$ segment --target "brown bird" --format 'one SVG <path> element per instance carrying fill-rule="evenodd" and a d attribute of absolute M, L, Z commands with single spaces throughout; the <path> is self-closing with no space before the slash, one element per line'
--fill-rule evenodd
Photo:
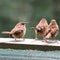
<path fill-rule="evenodd" d="M 9 32 L 7 31 L 1 33 L 6 34 L 12 35 L 13 39 L 14 37 L 16 41 L 16 38 L 23 38 L 25 36 L 26 32 L 26 23 L 29 23 L 27 22 L 21 22 L 17 23 L 15 27 Z"/>
<path fill-rule="evenodd" d="M 49 39 L 51 37 L 56 37 L 58 33 L 59 29 L 58 25 L 55 19 L 52 19 L 50 24 L 49 25 L 47 29 L 49 29 L 47 34 L 44 38 L 44 39 L 46 42 L 48 38 Z"/>
<path fill-rule="evenodd" d="M 37 36 L 45 36 L 47 32 L 47 30 L 46 30 L 48 26 L 48 24 L 45 18 L 41 18 L 43 19 L 38 23 L 36 27 L 32 28 L 35 30 L 35 39 L 37 39 Z"/>

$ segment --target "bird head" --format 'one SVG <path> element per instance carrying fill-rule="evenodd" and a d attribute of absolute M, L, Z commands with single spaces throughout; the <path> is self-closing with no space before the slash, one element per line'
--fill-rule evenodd
<path fill-rule="evenodd" d="M 23 26 L 27 24 L 28 23 L 30 22 L 20 22 L 18 23 L 17 23 L 15 27 L 19 26 L 17 27 L 22 26 Z"/>
<path fill-rule="evenodd" d="M 56 24 L 56 20 L 54 19 L 52 19 L 51 22 L 52 25 L 55 25 Z"/>

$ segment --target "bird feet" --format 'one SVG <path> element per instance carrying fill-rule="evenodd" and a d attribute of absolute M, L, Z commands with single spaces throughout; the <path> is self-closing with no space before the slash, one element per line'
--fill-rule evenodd
<path fill-rule="evenodd" d="M 47 42 L 48 38 L 45 38 L 41 41 L 43 42 Z"/>

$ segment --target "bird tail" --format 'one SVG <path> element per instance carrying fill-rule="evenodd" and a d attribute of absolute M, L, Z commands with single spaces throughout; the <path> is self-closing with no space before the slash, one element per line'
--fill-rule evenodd
<path fill-rule="evenodd" d="M 11 33 L 7 31 L 3 31 L 5 32 L 2 32 L 2 34 L 11 34 Z"/>

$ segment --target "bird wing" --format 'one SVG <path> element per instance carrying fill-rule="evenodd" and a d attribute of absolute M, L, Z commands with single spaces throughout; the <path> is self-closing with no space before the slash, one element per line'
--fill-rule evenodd
<path fill-rule="evenodd" d="M 56 21 L 57 20 L 52 20 L 50 24 L 49 23 L 49 27 L 50 29 L 52 34 L 57 33 L 59 29 L 58 25 Z"/>
<path fill-rule="evenodd" d="M 47 20 L 44 18 L 42 18 L 36 27 L 37 29 L 41 28 L 45 29 L 48 25 Z"/>

